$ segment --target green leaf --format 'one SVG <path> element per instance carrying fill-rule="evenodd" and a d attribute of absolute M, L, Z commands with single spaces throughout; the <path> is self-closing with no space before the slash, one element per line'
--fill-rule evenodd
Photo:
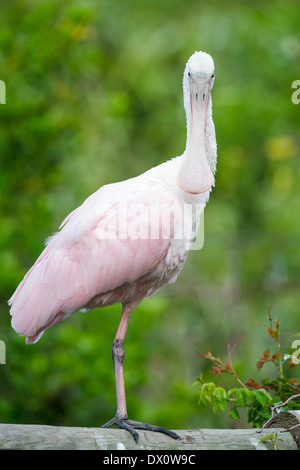
<path fill-rule="evenodd" d="M 244 389 L 243 389 L 245 394 L 247 397 L 247 398 L 251 400 L 253 397 L 253 391 L 247 388 L 246 388 Z"/>
<path fill-rule="evenodd" d="M 218 403 L 219 408 L 223 411 L 225 411 L 227 406 L 227 399 L 224 399 L 219 402 Z"/>
<path fill-rule="evenodd" d="M 219 408 L 220 410 L 219 406 L 219 402 L 217 401 L 216 400 L 213 404 L 213 411 L 215 414 L 219 414 Z"/>
<path fill-rule="evenodd" d="M 233 388 L 229 390 L 227 395 L 229 398 L 232 394 L 236 393 L 237 389 L 238 388 Z"/>
<path fill-rule="evenodd" d="M 238 420 L 240 419 L 240 416 L 238 411 L 236 407 L 232 407 L 229 412 L 229 417 L 233 419 Z"/>
<path fill-rule="evenodd" d="M 225 389 L 224 388 L 219 386 L 219 387 L 216 388 L 213 395 L 218 401 L 222 401 L 222 400 L 227 398 L 227 394 Z"/>
<path fill-rule="evenodd" d="M 255 390 L 253 393 L 258 402 L 263 406 L 272 402 L 272 398 L 270 394 L 264 389 L 258 389 L 260 390 Z"/>
<path fill-rule="evenodd" d="M 245 389 L 237 389 L 236 394 L 237 401 L 245 410 L 247 403 L 246 396 L 244 392 Z"/>
<path fill-rule="evenodd" d="M 269 434 L 269 435 L 263 437 L 259 440 L 258 444 L 259 444 L 263 441 L 268 440 L 273 440 L 275 436 L 273 434 Z"/>
<path fill-rule="evenodd" d="M 261 438 L 258 443 L 259 444 L 263 441 L 267 440 L 271 440 L 275 450 L 277 450 L 277 440 L 278 436 L 277 432 L 274 436 L 274 434 L 270 434 Z"/>
<path fill-rule="evenodd" d="M 216 385 L 212 382 L 208 383 L 205 383 L 200 387 L 199 404 L 202 402 L 203 404 L 207 405 L 207 403 L 211 403 L 214 392 L 216 388 Z"/>
<path fill-rule="evenodd" d="M 200 384 L 198 383 L 202 384 L 203 382 L 203 374 L 201 374 L 200 377 L 196 377 L 196 380 L 195 384 L 197 383 Z"/>

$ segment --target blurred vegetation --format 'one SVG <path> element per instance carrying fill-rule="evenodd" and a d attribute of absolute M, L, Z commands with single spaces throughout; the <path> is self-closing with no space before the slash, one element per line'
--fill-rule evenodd
<path fill-rule="evenodd" d="M 285 376 L 286 372 L 297 368 L 296 374 L 299 378 L 300 348 L 291 355 L 285 353 L 280 344 L 280 324 L 278 319 L 273 320 L 271 316 L 271 308 L 269 308 L 269 325 L 254 320 L 265 328 L 268 336 L 274 340 L 273 350 L 266 349 L 256 363 L 256 367 L 259 371 L 267 364 L 272 364 L 276 370 L 276 377 L 272 379 L 261 377 L 259 384 L 250 377 L 245 384 L 237 375 L 234 369 L 232 358 L 234 350 L 243 337 L 234 344 L 228 346 L 227 357 L 226 361 L 214 356 L 210 351 L 202 356 L 208 359 L 213 365 L 211 372 L 216 377 L 226 374 L 230 374 L 238 386 L 227 390 L 213 382 L 204 382 L 202 375 L 196 379 L 195 385 L 199 385 L 199 404 L 212 405 L 213 412 L 227 411 L 233 419 L 240 420 L 239 410 L 247 410 L 247 422 L 253 424 L 251 426 L 265 428 L 270 420 L 276 414 L 276 410 L 300 410 L 300 379 L 289 375 L 289 379 Z M 226 405 L 231 405 L 228 411 Z"/>
<path fill-rule="evenodd" d="M 256 377 L 255 359 L 268 345 L 248 317 L 264 322 L 272 304 L 274 316 L 280 318 L 282 341 L 290 345 L 299 329 L 299 288 L 300 174 L 299 107 L 291 102 L 291 83 L 300 77 L 299 1 L 284 0 L 244 2 L 157 0 L 132 1 L 90 0 L 13 0 L 1 3 L 0 54 L 0 79 L 6 83 L 6 104 L 0 106 L 0 189 L 1 193 L 0 256 L 0 337 L 6 344 L 7 365 L 0 365 L 0 422 L 84 426 L 99 426 L 115 415 L 115 392 L 111 348 L 120 315 L 120 305 L 84 314 L 78 313 L 48 331 L 36 345 L 28 346 L 11 328 L 7 301 L 43 248 L 43 240 L 56 230 L 65 216 L 101 185 L 131 177 L 184 151 L 186 130 L 182 94 L 182 75 L 187 59 L 196 50 L 208 51 L 215 60 L 216 76 L 212 97 L 218 147 L 218 167 L 215 187 L 205 213 L 205 243 L 202 251 L 192 251 L 176 284 L 164 288 L 151 299 L 146 299 L 136 310 L 131 319 L 126 340 L 125 374 L 129 417 L 174 428 L 236 426 L 235 421 L 198 406 L 198 391 L 192 386 L 196 376 L 208 374 L 208 364 L 196 353 L 211 350 L 221 355 L 245 333 L 235 357 L 235 369 L 240 377 Z"/>

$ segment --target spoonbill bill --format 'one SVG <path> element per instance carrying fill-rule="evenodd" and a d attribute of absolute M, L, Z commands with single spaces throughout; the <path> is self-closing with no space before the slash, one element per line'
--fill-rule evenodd
<path fill-rule="evenodd" d="M 37 342 L 46 330 L 79 310 L 85 312 L 93 309 L 118 303 L 122 304 L 121 316 L 112 348 L 116 388 L 117 414 L 104 427 L 115 425 L 129 431 L 137 443 L 139 438 L 138 429 L 162 432 L 176 439 L 180 439 L 178 434 L 161 426 L 155 426 L 130 420 L 127 414 L 123 368 L 125 335 L 131 313 L 146 296 L 153 295 L 163 284 L 175 282 L 183 266 L 200 223 L 200 216 L 208 200 L 213 185 L 217 158 L 215 130 L 212 118 L 211 90 L 214 82 L 214 61 L 208 53 L 196 52 L 189 58 L 184 71 L 183 82 L 184 102 L 187 124 L 187 139 L 184 153 L 157 166 L 136 177 L 102 187 L 89 197 L 63 221 L 57 233 L 47 239 L 45 249 L 19 285 L 9 301 L 12 326 L 19 335 L 25 336 L 27 344 Z M 185 210 L 197 207 L 201 210 Z"/>

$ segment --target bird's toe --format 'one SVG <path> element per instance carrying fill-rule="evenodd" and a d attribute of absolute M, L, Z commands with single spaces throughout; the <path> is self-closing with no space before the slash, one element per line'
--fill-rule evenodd
<path fill-rule="evenodd" d="M 139 434 L 135 429 L 155 432 L 159 432 L 164 434 L 172 438 L 177 440 L 181 440 L 181 437 L 177 433 L 162 426 L 158 426 L 136 421 L 130 420 L 126 417 L 127 418 L 118 418 L 116 415 L 115 417 L 103 425 L 102 428 L 108 428 L 114 425 L 118 426 L 118 428 L 127 430 L 133 437 L 137 444 L 139 440 Z"/>

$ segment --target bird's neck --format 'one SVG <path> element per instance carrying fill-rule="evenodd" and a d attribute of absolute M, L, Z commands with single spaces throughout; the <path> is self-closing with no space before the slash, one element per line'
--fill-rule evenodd
<path fill-rule="evenodd" d="M 213 183 L 213 176 L 208 164 L 205 147 L 205 129 L 210 101 L 203 103 L 199 100 L 193 108 L 192 110 L 190 105 L 185 106 L 187 115 L 187 140 L 186 149 L 183 155 L 183 163 L 178 173 L 177 182 L 180 188 L 189 193 L 196 194 L 202 193 L 210 189 Z"/>

